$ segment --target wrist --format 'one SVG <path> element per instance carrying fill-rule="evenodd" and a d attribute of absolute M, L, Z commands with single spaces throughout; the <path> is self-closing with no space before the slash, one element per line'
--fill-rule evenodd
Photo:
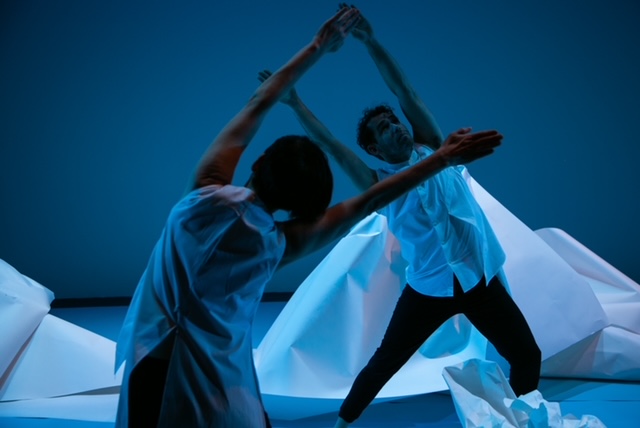
<path fill-rule="evenodd" d="M 379 43 L 373 34 L 371 34 L 361 39 L 362 43 L 369 49 L 374 49 Z"/>
<path fill-rule="evenodd" d="M 438 167 L 442 169 L 446 168 L 455 164 L 453 157 L 449 152 L 447 146 L 441 146 L 437 151 L 432 154 Z"/>
<path fill-rule="evenodd" d="M 319 37 L 315 37 L 312 41 L 308 46 L 308 48 L 313 55 L 321 56 L 325 54 L 328 50 L 329 47 L 327 45 L 324 40 Z"/>

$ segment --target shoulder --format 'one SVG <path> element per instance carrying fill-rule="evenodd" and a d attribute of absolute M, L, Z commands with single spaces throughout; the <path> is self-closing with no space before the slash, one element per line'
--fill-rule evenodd
<path fill-rule="evenodd" d="M 187 194 L 182 200 L 189 205 L 207 202 L 224 205 L 240 205 L 253 202 L 257 199 L 255 193 L 250 189 L 245 187 L 230 185 L 213 184 L 198 188 Z"/>
<path fill-rule="evenodd" d="M 223 185 L 215 184 L 197 188 L 188 193 L 172 208 L 170 216 L 175 220 L 187 217 L 200 217 L 222 212 L 229 212 L 229 215 L 242 215 L 248 208 L 256 198 L 255 193 L 248 188 L 230 185 Z"/>

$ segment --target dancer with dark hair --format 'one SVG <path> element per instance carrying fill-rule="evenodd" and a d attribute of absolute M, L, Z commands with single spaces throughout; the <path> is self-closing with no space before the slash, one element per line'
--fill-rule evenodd
<path fill-rule="evenodd" d="M 239 159 L 271 107 L 324 54 L 338 49 L 359 17 L 358 10 L 343 8 L 323 25 L 312 40 L 256 90 L 252 98 L 215 138 L 198 165 L 192 190 L 172 208 L 164 229 L 135 292 L 118 341 L 117 366 L 126 361 L 118 411 L 117 426 L 256 428 L 270 426 L 262 404 L 252 356 L 251 325 L 265 286 L 278 266 L 315 250 L 343 235 L 362 218 L 449 165 L 467 162 L 490 154 L 503 138 L 496 130 L 472 134 L 463 130 L 452 134 L 439 151 L 410 170 L 381 182 L 359 195 L 327 209 L 332 193 L 332 177 L 325 154 L 306 137 L 288 136 L 277 140 L 253 165 L 250 180 L 244 188 L 230 184 Z M 289 211 L 291 219 L 276 223 L 272 214 L 279 210 Z"/>

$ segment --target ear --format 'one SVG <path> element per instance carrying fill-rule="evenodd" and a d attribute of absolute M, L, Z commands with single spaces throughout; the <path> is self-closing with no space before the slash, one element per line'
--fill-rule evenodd
<path fill-rule="evenodd" d="M 379 155 L 379 151 L 376 144 L 368 144 L 370 145 L 366 146 L 366 152 L 371 155 L 378 157 Z"/>

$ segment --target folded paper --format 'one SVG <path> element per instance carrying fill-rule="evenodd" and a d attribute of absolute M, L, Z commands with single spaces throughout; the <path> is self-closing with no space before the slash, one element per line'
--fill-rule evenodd
<path fill-rule="evenodd" d="M 546 401 L 540 392 L 536 390 L 522 396 L 516 397 L 500 367 L 494 362 L 477 359 L 472 359 L 454 366 L 446 367 L 443 371 L 443 376 L 449 387 L 456 411 L 463 428 L 481 428 L 490 427 L 513 428 L 568 428 L 572 427 L 593 428 L 606 428 L 604 424 L 596 417 L 592 415 L 585 415 L 578 419 L 571 415 L 562 415 L 560 403 Z"/>
<path fill-rule="evenodd" d="M 115 342 L 49 314 L 50 303 L 53 299 L 53 293 L 35 281 L 21 274 L 7 263 L 0 259 L 0 323 L 11 328 L 4 328 L 0 343 L 0 367 L 3 371 L 0 381 L 0 417 L 50 417 L 96 421 L 114 421 L 117 407 L 117 399 L 122 379 L 121 373 L 114 374 Z"/>

